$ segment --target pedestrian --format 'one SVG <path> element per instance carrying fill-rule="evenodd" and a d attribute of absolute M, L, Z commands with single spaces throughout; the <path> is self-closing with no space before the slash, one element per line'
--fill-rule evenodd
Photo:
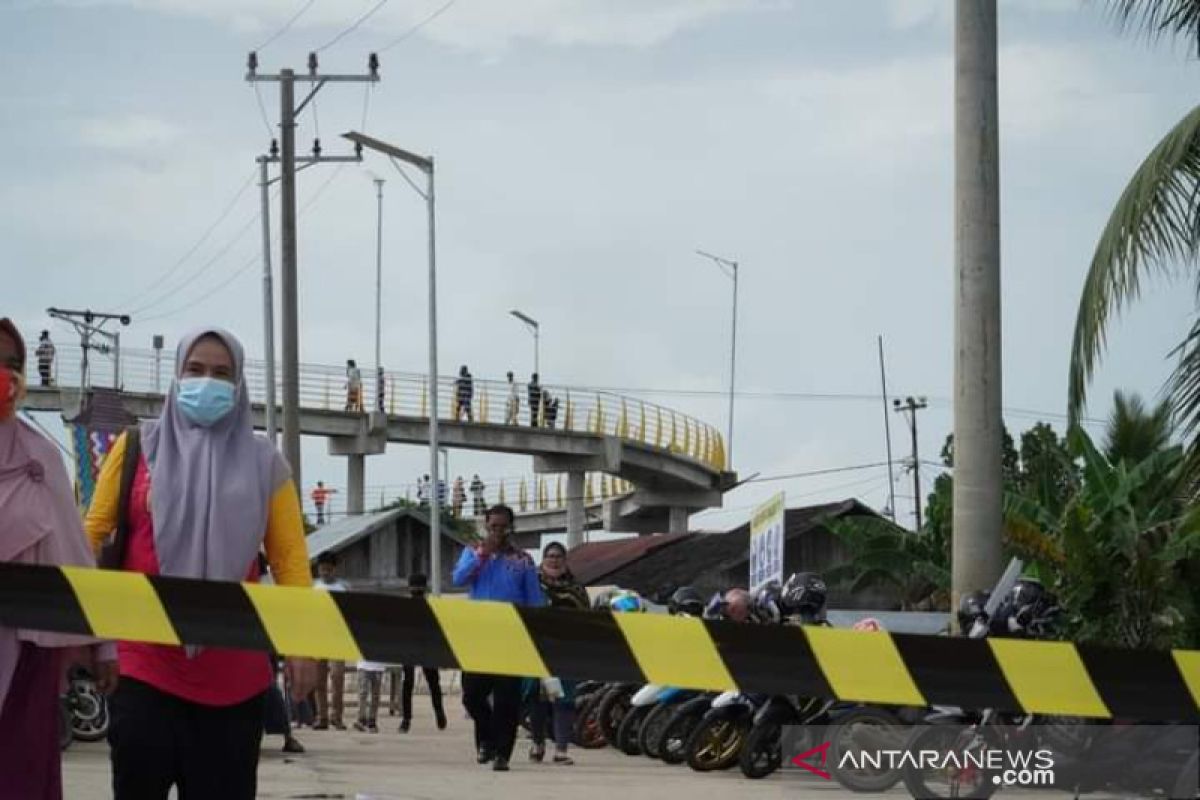
<path fill-rule="evenodd" d="M 554 428 L 557 417 L 559 406 L 559 398 L 550 396 L 549 392 L 543 392 L 544 420 L 547 428 Z"/>
<path fill-rule="evenodd" d="M 418 507 L 423 509 L 428 508 L 430 500 L 430 492 L 431 488 L 430 481 L 430 476 L 427 474 L 418 480 L 417 489 L 417 493 Z"/>
<path fill-rule="evenodd" d="M 203 328 L 183 338 L 176 349 L 176 373 L 159 417 L 128 431 L 116 440 L 103 464 L 84 526 L 95 550 L 112 538 L 104 560 L 128 571 L 214 581 L 259 581 L 258 551 L 264 548 L 275 584 L 307 588 L 311 583 L 299 495 L 283 457 L 265 438 L 255 435 L 240 341 L 218 328 Z M 259 651 L 237 649 L 120 642 L 119 651 L 122 678 L 112 699 L 109 737 L 115 800 L 165 800 L 174 785 L 180 797 L 255 798 L 265 696 L 273 678 L 270 665 Z M 317 667 L 311 660 L 290 658 L 285 667 L 294 694 L 302 698 L 313 684 Z"/>
<path fill-rule="evenodd" d="M 327 489 L 322 481 L 318 481 L 315 487 L 311 492 L 311 498 L 316 510 L 316 524 L 319 526 L 326 524 L 326 508 L 328 503 L 329 495 L 337 493 L 336 489 Z"/>
<path fill-rule="evenodd" d="M 376 381 L 376 410 L 381 414 L 385 413 L 385 369 L 381 366 L 377 368 Z"/>
<path fill-rule="evenodd" d="M 473 398 L 473 379 L 466 365 L 460 367 L 459 375 L 455 383 L 455 401 L 454 421 L 459 421 L 464 415 L 468 422 L 473 422 L 472 402 Z"/>
<path fill-rule="evenodd" d="M 45 566 L 95 567 L 95 561 L 81 526 L 71 482 L 56 446 L 16 415 L 25 391 L 26 353 L 24 340 L 11 320 L 2 317 L 0 327 L 0 561 Z M 61 715 L 58 689 L 71 659 L 87 662 L 101 692 L 110 693 L 117 679 L 116 647 L 80 636 L 0 626 L 0 797 L 39 800 L 62 800 L 59 730 Z"/>
<path fill-rule="evenodd" d="M 387 664 L 363 659 L 357 663 L 358 687 L 358 718 L 354 725 L 355 730 L 362 732 L 378 733 L 377 720 L 383 674 L 387 668 Z"/>
<path fill-rule="evenodd" d="M 444 710 L 438 668 L 421 666 L 421 670 L 428 688 L 438 730 L 446 729 L 447 719 Z M 398 732 L 405 733 L 410 731 L 412 714 L 412 700 L 416 667 L 410 663 L 402 667 L 401 705 L 402 717 Z M 421 572 L 410 575 L 408 581 L 410 596 L 416 600 L 425 597 L 427 586 L 427 576 Z"/>
<path fill-rule="evenodd" d="M 526 679 L 526 693 L 530 703 L 530 716 L 533 744 L 529 754 L 530 761 L 541 762 L 545 755 L 545 741 L 551 732 L 556 746 L 552 763 L 566 766 L 575 763 L 568 753 L 574 719 L 575 685 L 573 681 L 559 679 L 549 687 L 558 691 L 552 697 L 546 682 L 536 679 Z M 589 609 L 589 600 L 586 591 L 575 579 L 567 566 L 565 546 L 558 542 L 551 542 L 543 549 L 541 564 L 538 571 L 540 586 L 550 606 L 558 608 Z"/>
<path fill-rule="evenodd" d="M 515 382 L 513 372 L 509 371 L 507 374 L 508 390 L 506 402 L 505 424 L 514 426 L 519 424 L 519 405 L 520 407 L 518 386 Z"/>
<path fill-rule="evenodd" d="M 485 484 L 481 479 L 479 475 L 475 474 L 471 480 L 470 487 L 473 503 L 473 516 L 482 516 L 486 508 L 485 494 L 486 488 Z"/>
<path fill-rule="evenodd" d="M 539 377 L 538 373 L 533 373 L 527 387 L 530 422 L 530 427 L 538 427 L 540 423 L 541 414 L 541 410 L 542 389 L 539 382 Z"/>
<path fill-rule="evenodd" d="M 346 397 L 345 412 L 363 412 L 363 399 L 362 395 L 363 389 L 361 371 L 357 366 L 355 360 L 348 359 L 346 369 L 347 381 L 345 385 L 346 391 Z"/>
<path fill-rule="evenodd" d="M 461 517 L 463 507 L 466 500 L 466 492 L 462 476 L 457 476 L 453 483 L 452 492 L 452 515 L 457 518 Z"/>
<path fill-rule="evenodd" d="M 49 330 L 43 330 L 40 335 L 39 343 L 36 349 L 36 355 L 41 385 L 45 387 L 53 384 L 52 377 L 53 365 L 56 349 L 50 338 Z"/>
<path fill-rule="evenodd" d="M 280 735 L 284 736 L 283 753 L 301 754 L 305 752 L 305 748 L 293 734 L 288 706 L 283 692 L 278 684 L 278 659 L 273 655 L 267 655 L 272 671 L 272 682 L 268 689 L 264 702 L 264 734 L 269 735 Z"/>
<path fill-rule="evenodd" d="M 337 730 L 346 730 L 343 718 L 344 704 L 345 664 L 338 660 L 320 660 L 318 664 L 316 680 L 316 721 L 313 726 L 313 730 L 326 730 L 331 726 Z M 348 584 L 337 577 L 338 559 L 333 552 L 322 552 L 317 559 L 317 568 L 318 578 L 314 585 L 315 589 L 329 591 L 342 592 L 350 590 Z"/>
<path fill-rule="evenodd" d="M 515 513 L 507 505 L 497 505 L 488 510 L 485 516 L 486 536 L 480 544 L 465 548 L 453 571 L 452 579 L 455 586 L 467 586 L 471 600 L 498 601 L 533 607 L 545 605 L 536 569 L 530 556 L 510 542 Z M 493 769 L 499 772 L 508 771 L 516 736 L 521 700 L 521 679 L 517 677 L 463 672 L 463 703 L 473 719 L 479 764 L 493 762 Z"/>

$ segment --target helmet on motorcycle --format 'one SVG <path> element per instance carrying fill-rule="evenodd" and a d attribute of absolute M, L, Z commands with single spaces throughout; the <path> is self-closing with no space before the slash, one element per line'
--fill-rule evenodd
<path fill-rule="evenodd" d="M 965 635 L 969 632 L 978 620 L 987 620 L 986 605 L 990 597 L 990 591 L 977 591 L 962 595 L 957 612 L 957 620 L 960 631 Z"/>
<path fill-rule="evenodd" d="M 725 606 L 724 594 L 720 591 L 713 594 L 705 605 L 702 614 L 702 618 L 716 620 L 724 618 Z"/>
<path fill-rule="evenodd" d="M 1045 634 L 1047 624 L 1058 610 L 1057 599 L 1053 594 L 1047 591 L 1041 582 L 1035 579 L 1022 577 L 1016 582 L 997 611 L 993 626 L 993 632 L 1005 635 L 1041 636 Z"/>
<path fill-rule="evenodd" d="M 676 590 L 671 596 L 668 602 L 669 613 L 673 615 L 683 615 L 693 617 L 700 617 L 704 614 L 705 602 L 703 597 L 698 590 L 690 586 L 683 586 Z"/>
<path fill-rule="evenodd" d="M 825 608 L 827 588 L 825 582 L 818 574 L 809 572 L 799 572 L 791 575 L 782 587 L 780 603 L 784 612 L 789 616 L 794 615 L 813 620 L 821 619 Z"/>
<path fill-rule="evenodd" d="M 622 613 L 631 612 L 642 612 L 646 611 L 646 605 L 644 600 L 637 592 L 630 590 L 620 590 L 609 600 L 609 609 L 614 612 Z"/>
<path fill-rule="evenodd" d="M 751 605 L 751 616 L 754 621 L 764 623 L 777 623 L 781 622 L 783 615 L 780 604 L 782 593 L 780 585 L 774 580 L 764 585 L 754 593 Z"/>
<path fill-rule="evenodd" d="M 600 591 L 594 598 L 592 602 L 592 610 L 608 610 L 610 607 L 610 600 L 621 590 L 613 588 Z"/>

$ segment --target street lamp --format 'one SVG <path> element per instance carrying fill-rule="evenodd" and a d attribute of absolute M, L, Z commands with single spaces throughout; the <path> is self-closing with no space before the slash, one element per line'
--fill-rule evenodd
<path fill-rule="evenodd" d="M 438 378 L 437 355 L 435 186 L 433 158 L 419 155 L 358 132 L 348 132 L 342 136 L 355 143 L 356 147 L 369 149 L 386 155 L 400 173 L 426 202 L 428 225 L 428 313 L 429 335 L 429 453 L 430 475 L 438 475 Z M 430 516 L 430 588 L 433 595 L 439 595 L 441 586 L 440 510 L 435 508 Z M 413 166 L 425 173 L 427 180 L 426 188 L 423 192 L 396 163 L 397 159 Z"/>
<path fill-rule="evenodd" d="M 539 360 L 539 350 L 540 326 L 538 322 L 520 311 L 515 309 L 510 311 L 510 314 L 525 324 L 533 334 L 535 347 L 534 350 L 535 358 L 534 373 L 540 375 Z"/>
<path fill-rule="evenodd" d="M 697 249 L 697 254 L 712 261 L 718 265 L 726 275 L 733 279 L 731 341 L 728 426 L 727 438 L 728 442 L 727 453 L 727 466 L 732 467 L 733 453 L 734 407 L 736 365 L 736 348 L 738 293 L 738 271 L 739 265 L 737 261 L 728 259 Z"/>

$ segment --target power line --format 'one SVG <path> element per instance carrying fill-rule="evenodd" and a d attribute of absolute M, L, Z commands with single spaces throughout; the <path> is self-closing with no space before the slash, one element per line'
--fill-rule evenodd
<path fill-rule="evenodd" d="M 862 470 L 887 466 L 887 461 L 865 464 L 795 473 L 771 476 L 760 476 L 746 480 L 744 483 L 753 483 L 795 479 Z"/>
<path fill-rule="evenodd" d="M 263 99 L 258 84 L 252 84 L 261 118 L 269 141 L 274 137 L 274 132 L 272 128 L 268 117 Z"/>
<path fill-rule="evenodd" d="M 260 51 L 275 41 L 289 30 L 293 25 L 315 2 L 315 0 L 307 0 L 292 17 L 287 20 L 281 28 L 280 28 L 254 50 Z"/>
<path fill-rule="evenodd" d="M 126 306 L 152 293 L 155 288 L 167 280 L 204 244 L 217 228 L 233 210 L 242 196 L 254 181 L 257 170 L 253 170 L 217 218 L 207 229 L 203 234 L 167 271 L 132 295 L 116 305 Z"/>
<path fill-rule="evenodd" d="M 385 52 L 398 45 L 419 31 L 427 25 L 432 22 L 456 4 L 457 0 L 449 0 L 427 17 L 410 28 L 388 44 L 376 52 L 382 53 Z"/>
<path fill-rule="evenodd" d="M 333 45 L 357 29 L 363 23 L 383 7 L 390 0 L 379 0 L 374 6 L 362 15 L 353 23 L 335 36 L 329 41 L 320 47 L 316 48 L 314 52 L 321 52 Z"/>

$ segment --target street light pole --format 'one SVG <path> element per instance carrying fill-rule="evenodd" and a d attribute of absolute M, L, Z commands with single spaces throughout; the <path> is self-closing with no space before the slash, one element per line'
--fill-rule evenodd
<path fill-rule="evenodd" d="M 382 279 L 382 235 L 383 213 L 383 190 L 384 180 L 376 177 L 374 181 L 377 192 L 377 245 L 375 303 L 375 379 L 376 383 L 375 398 L 377 409 L 381 414 L 384 410 L 382 399 L 383 382 L 381 356 L 381 301 Z"/>
<path fill-rule="evenodd" d="M 727 467 L 732 467 L 733 455 L 734 412 L 736 373 L 736 353 L 737 331 L 739 263 L 701 250 L 695 250 L 697 254 L 711 260 L 718 265 L 727 276 L 731 277 L 733 282 L 732 305 L 730 372 L 728 412 L 727 449 L 726 459 Z"/>
<path fill-rule="evenodd" d="M 535 358 L 534 373 L 540 375 L 539 355 L 540 345 L 540 325 L 538 321 L 518 310 L 510 310 L 510 314 L 526 325 L 533 335 L 535 344 L 534 351 Z"/>
<path fill-rule="evenodd" d="M 273 306 L 273 284 L 271 260 L 271 244 L 269 214 L 269 189 L 268 158 L 264 156 L 258 158 L 260 173 L 262 233 L 263 241 L 263 304 L 265 367 L 265 425 L 269 441 L 274 445 L 277 440 L 274 327 Z"/>
<path fill-rule="evenodd" d="M 394 161 L 398 159 L 423 171 L 428 179 L 424 192 L 413 183 L 413 188 L 425 199 L 427 206 L 428 232 L 428 261 L 429 391 L 429 472 L 436 484 L 439 451 L 436 270 L 435 179 L 434 161 L 432 157 L 421 156 L 358 132 L 348 132 L 342 135 L 357 145 L 386 155 L 407 180 L 407 176 Z M 441 592 L 441 517 L 435 499 L 430 517 L 430 591 L 435 596 Z"/>

